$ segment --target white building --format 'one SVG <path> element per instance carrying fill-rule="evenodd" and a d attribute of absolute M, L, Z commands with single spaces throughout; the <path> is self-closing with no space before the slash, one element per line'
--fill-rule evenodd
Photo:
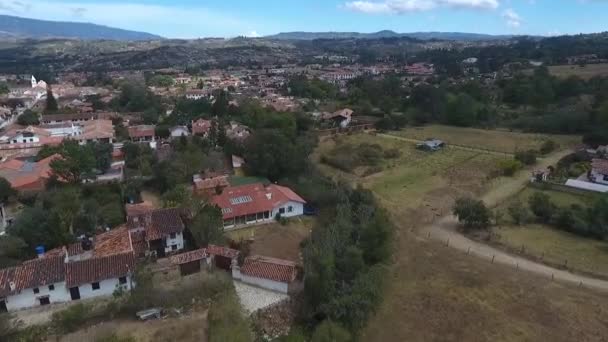
<path fill-rule="evenodd" d="M 184 238 L 183 234 L 185 226 L 181 217 L 181 210 L 176 208 L 164 209 L 151 209 L 135 203 L 135 205 L 127 205 L 126 209 L 127 213 L 127 226 L 131 232 L 137 232 L 141 233 L 145 241 L 146 249 L 158 257 L 163 257 L 169 254 L 174 254 L 184 250 Z"/>
<path fill-rule="evenodd" d="M 170 136 L 173 138 L 178 138 L 184 136 L 189 136 L 190 134 L 188 127 L 184 126 L 175 126 L 170 129 Z"/>
<path fill-rule="evenodd" d="M 36 259 L 25 262 L 21 265 L 14 267 L 0 270 L 0 312 L 8 312 L 40 306 L 111 295 L 118 289 L 129 290 L 134 286 L 131 276 L 135 268 L 135 258 L 132 251 L 120 254 L 96 257 L 94 253 L 89 253 L 93 256 L 79 261 L 70 261 L 69 253 L 67 248 L 56 250 L 50 255 L 41 255 Z M 87 252 L 81 249 L 82 254 Z"/>
<path fill-rule="evenodd" d="M 267 185 L 260 183 L 225 188 L 222 193 L 213 197 L 212 202 L 222 209 L 225 230 L 247 225 L 272 222 L 278 217 L 290 218 L 303 215 L 306 201 L 289 188 L 273 184 Z"/>
<path fill-rule="evenodd" d="M 252 285 L 266 289 L 282 293 L 289 293 L 294 289 L 292 285 L 296 283 L 297 273 L 296 264 L 290 261 L 260 256 L 250 256 L 245 259 L 243 265 L 239 267 L 235 262 L 232 267 L 232 273 L 233 279 Z"/>

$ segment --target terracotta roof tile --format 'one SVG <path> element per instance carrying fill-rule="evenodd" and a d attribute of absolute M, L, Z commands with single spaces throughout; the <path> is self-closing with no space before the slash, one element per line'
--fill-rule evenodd
<path fill-rule="evenodd" d="M 171 257 L 170 260 L 172 264 L 179 265 L 200 260 L 207 258 L 209 255 L 206 248 L 201 248 L 203 249 L 200 249 L 185 253 L 176 255 Z"/>
<path fill-rule="evenodd" d="M 56 257 L 48 257 L 30 260 L 25 262 L 21 265 L 11 268 L 0 270 L 0 296 L 4 296 L 26 289 L 34 288 L 51 284 L 63 281 L 65 279 L 64 256 L 58 256 Z M 16 288 L 11 292 L 10 285 L 12 281 Z"/>
<path fill-rule="evenodd" d="M 243 216 L 270 211 L 290 201 L 301 203 L 307 202 L 288 188 L 273 184 L 266 186 L 261 183 L 225 188 L 221 194 L 217 195 L 212 198 L 212 203 L 216 205 L 222 209 L 224 219 L 228 219 Z"/>
<path fill-rule="evenodd" d="M 260 256 L 251 256 L 246 258 L 243 265 L 240 269 L 241 273 L 248 276 L 261 278 L 286 283 L 290 283 L 296 280 L 297 273 L 296 264 L 290 261 L 266 257 Z"/>
<path fill-rule="evenodd" d="M 207 253 L 211 255 L 221 256 L 232 259 L 237 258 L 240 253 L 238 250 L 233 249 L 221 246 L 213 245 L 209 245 L 207 248 Z"/>
<path fill-rule="evenodd" d="M 135 270 L 135 258 L 133 253 L 128 253 L 94 258 L 73 262 L 66 264 L 66 282 L 68 287 L 73 287 L 88 283 L 98 282 L 107 279 L 122 277 L 127 275 Z"/>
<path fill-rule="evenodd" d="M 608 160 L 602 159 L 593 159 L 592 162 L 592 169 L 597 172 L 608 175 Z"/>

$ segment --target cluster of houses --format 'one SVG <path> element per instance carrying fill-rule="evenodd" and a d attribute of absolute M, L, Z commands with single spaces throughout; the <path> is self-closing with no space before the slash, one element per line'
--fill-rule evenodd
<path fill-rule="evenodd" d="M 137 263 L 146 258 L 168 258 L 183 276 L 200 271 L 204 268 L 215 267 L 229 271 L 234 280 L 273 291 L 289 293 L 301 287 L 298 278 L 299 268 L 294 262 L 261 256 L 247 256 L 239 265 L 239 251 L 221 246 L 213 246 L 186 252 L 186 222 L 191 219 L 189 211 L 177 208 L 169 209 L 155 209 L 144 203 L 126 205 L 126 224 L 92 237 L 83 236 L 75 243 L 48 251 L 42 245 L 36 249 L 37 258 L 24 262 L 20 265 L 0 270 L 0 312 L 13 311 L 35 307 L 111 295 L 118 291 L 128 291 L 137 285 L 133 277 Z M 231 187 L 224 176 L 216 176 L 199 180 L 207 184 L 204 188 L 211 199 L 210 203 L 218 206 L 222 212 L 225 230 L 272 222 L 279 217 L 293 217 L 303 215 L 305 201 L 289 188 L 273 184 L 267 185 L 261 183 Z"/>

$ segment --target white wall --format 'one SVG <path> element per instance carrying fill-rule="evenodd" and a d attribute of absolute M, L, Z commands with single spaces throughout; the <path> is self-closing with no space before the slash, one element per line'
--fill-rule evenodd
<path fill-rule="evenodd" d="M 239 280 L 243 282 L 248 284 L 266 289 L 283 293 L 288 293 L 289 284 L 285 283 L 279 282 L 267 279 L 257 277 L 253 277 L 242 274 L 239 267 L 232 267 L 232 275 L 234 279 Z"/>
<path fill-rule="evenodd" d="M 279 213 L 281 208 L 285 208 L 285 212 L 281 215 L 281 217 L 288 218 L 293 217 L 300 216 L 304 214 L 304 206 L 302 203 L 294 202 L 290 201 L 281 206 L 281 207 L 274 208 L 271 216 L 273 219 L 276 217 L 277 213 Z M 292 211 L 290 213 L 289 210 L 290 205 L 292 207 Z"/>
<path fill-rule="evenodd" d="M 171 131 L 171 137 L 175 137 L 173 138 L 184 136 L 189 136 L 189 131 L 186 129 L 180 128 Z"/>
<path fill-rule="evenodd" d="M 97 297 L 102 296 L 111 296 L 119 285 L 119 278 L 115 278 L 104 280 L 99 282 L 100 286 L 99 290 L 93 290 L 91 283 L 83 284 L 79 286 L 79 288 L 81 299 L 85 299 Z M 123 285 L 126 290 L 130 289 L 131 279 L 127 275 L 127 281 L 125 285 Z"/>
<path fill-rule="evenodd" d="M 54 283 L 54 290 L 50 292 L 48 285 L 39 287 L 39 293 L 35 294 L 32 289 L 26 289 L 17 294 L 10 296 L 6 298 L 6 304 L 8 311 L 12 311 L 39 306 L 41 306 L 38 297 L 49 296 L 51 304 L 66 302 L 71 300 L 70 294 L 65 282 Z"/>
<path fill-rule="evenodd" d="M 183 234 L 181 233 L 177 233 L 175 239 L 171 239 L 170 237 L 167 237 L 165 247 L 165 253 L 169 253 L 173 251 L 172 246 L 173 245 L 177 245 L 177 251 L 184 249 L 184 245 Z"/>

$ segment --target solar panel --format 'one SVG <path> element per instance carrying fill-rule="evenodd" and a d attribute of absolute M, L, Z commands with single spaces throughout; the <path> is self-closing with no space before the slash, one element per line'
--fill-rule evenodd
<path fill-rule="evenodd" d="M 222 208 L 222 212 L 223 214 L 227 214 L 232 212 L 232 209 L 230 208 Z"/>
<path fill-rule="evenodd" d="M 252 200 L 251 196 L 247 195 L 243 196 L 240 196 L 235 198 L 231 198 L 230 201 L 230 202 L 232 205 L 236 205 L 245 203 L 252 202 Z"/>

